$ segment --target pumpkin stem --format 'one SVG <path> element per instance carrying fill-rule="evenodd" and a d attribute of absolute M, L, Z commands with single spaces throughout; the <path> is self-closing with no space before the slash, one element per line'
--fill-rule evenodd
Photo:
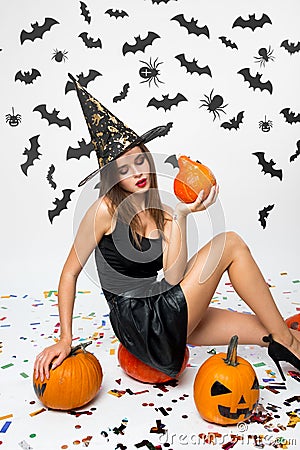
<path fill-rule="evenodd" d="M 92 341 L 89 341 L 85 343 L 82 343 L 72 348 L 70 355 L 70 356 L 74 355 L 77 351 L 77 350 L 82 349 L 85 353 L 85 349 L 88 345 L 92 344 Z"/>
<path fill-rule="evenodd" d="M 236 366 L 240 363 L 237 362 L 237 351 L 238 337 L 239 336 L 235 335 L 231 338 L 229 345 L 228 346 L 227 356 L 225 360 L 224 358 L 225 363 L 232 366 Z"/>

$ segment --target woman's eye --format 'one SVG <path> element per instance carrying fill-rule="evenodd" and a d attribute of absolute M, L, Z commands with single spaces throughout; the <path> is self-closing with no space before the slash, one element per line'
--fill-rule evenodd
<path fill-rule="evenodd" d="M 142 156 L 138 158 L 137 157 L 136 164 L 138 165 L 142 165 L 144 163 L 145 159 L 145 158 L 146 157 Z"/>
<path fill-rule="evenodd" d="M 122 175 L 126 175 L 128 171 L 128 169 L 127 168 L 123 168 L 119 170 L 119 174 Z"/>

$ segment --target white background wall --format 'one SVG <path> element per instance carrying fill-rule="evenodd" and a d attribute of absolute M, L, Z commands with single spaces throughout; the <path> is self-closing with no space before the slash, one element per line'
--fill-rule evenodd
<path fill-rule="evenodd" d="M 56 289 L 60 272 L 74 237 L 73 231 L 85 209 L 97 196 L 93 181 L 83 190 L 77 187 L 79 181 L 98 166 L 96 156 L 66 160 L 68 146 L 77 147 L 82 137 L 89 143 L 89 136 L 75 91 L 64 93 L 69 73 L 86 75 L 91 68 L 102 73 L 86 89 L 136 131 L 142 133 L 155 126 L 173 122 L 173 127 L 167 136 L 152 142 L 149 147 L 154 154 L 185 154 L 206 164 L 214 171 L 220 186 L 220 201 L 227 229 L 234 229 L 245 238 L 267 278 L 286 270 L 294 277 L 299 276 L 299 183 L 300 157 L 290 162 L 300 136 L 300 123 L 288 124 L 280 112 L 286 106 L 296 113 L 300 112 L 299 89 L 300 52 L 290 53 L 280 45 L 285 40 L 297 44 L 300 39 L 299 26 L 300 5 L 297 0 L 277 1 L 173 0 L 157 3 L 151 0 L 86 0 L 91 16 L 91 24 L 86 22 L 80 12 L 80 2 L 75 0 L 43 2 L 21 0 L 2 5 L 0 34 L 1 94 L 0 110 L 1 142 L 1 292 Z M 20 41 L 21 30 L 30 31 L 33 23 L 42 24 L 47 16 L 59 21 L 41 39 Z M 201 101 L 213 89 L 228 105 L 216 120 L 205 108 L 199 108 Z M 149 59 L 161 61 L 158 87 L 141 82 L 139 70 Z M 273 87 L 272 95 L 266 90 L 253 90 L 238 72 L 247 66 L 253 75 L 262 73 L 262 81 L 271 80 Z M 267 13 L 272 22 L 254 30 L 232 26 L 237 17 L 256 13 L 256 19 Z M 142 52 L 122 54 L 124 42 L 134 44 L 134 37 L 145 38 L 149 30 L 161 36 Z M 167 111 L 146 106 L 152 97 L 159 99 L 168 93 L 173 98 L 179 91 L 188 99 Z M 209 239 L 212 233 L 210 222 L 204 213 L 196 217 L 198 238 L 190 236 L 191 249 Z M 192 35 L 171 18 L 182 13 L 187 20 L 196 19 L 201 27 L 207 25 L 211 37 Z M 70 117 L 72 129 L 49 124 L 34 108 L 45 103 L 48 111 L 59 110 L 59 118 Z M 40 156 L 28 170 L 26 177 L 20 167 L 26 160 L 24 150 L 30 146 L 29 138 L 39 134 Z M 283 171 L 283 181 L 264 173 L 253 152 L 264 151 L 267 160 L 273 159 Z M 190 62 L 194 57 L 201 67 L 209 65 L 213 77 L 188 73 L 174 57 L 182 52 Z M 47 211 L 54 208 L 53 200 L 62 198 L 62 189 L 75 189 L 68 207 L 50 223 Z M 274 61 L 268 61 L 264 67 L 253 61 L 260 48 L 273 48 Z M 15 78 L 16 73 L 30 71 L 35 67 L 42 75 L 28 85 Z M 245 110 L 243 122 L 237 130 L 226 130 L 219 125 L 235 116 Z M 177 172 L 168 165 L 160 180 L 163 190 L 172 192 L 172 177 Z M 95 39 L 101 38 L 102 48 L 87 48 L 78 35 L 85 31 Z M 274 203 L 264 230 L 258 220 L 259 209 Z M 11 127 L 5 120 L 6 114 L 12 114 L 12 108 L 23 117 L 18 127 Z M 114 104 L 112 98 L 120 93 L 125 82 L 130 85 L 127 98 Z M 126 10 L 128 17 L 116 19 L 105 13 L 109 8 Z M 266 117 L 274 123 L 269 133 L 263 133 L 257 124 Z M 45 178 L 52 163 L 55 167 L 53 178 L 58 187 L 54 190 Z M 65 63 L 52 59 L 55 49 L 68 51 Z M 239 50 L 228 47 L 220 42 L 219 36 L 225 36 L 237 44 Z M 84 273 L 80 281 L 83 287 L 90 283 Z"/>

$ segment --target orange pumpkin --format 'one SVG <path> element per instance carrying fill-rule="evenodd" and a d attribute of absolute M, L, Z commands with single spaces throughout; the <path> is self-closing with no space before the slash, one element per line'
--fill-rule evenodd
<path fill-rule="evenodd" d="M 299 313 L 285 319 L 285 321 L 289 328 L 300 331 L 300 315 Z"/>
<path fill-rule="evenodd" d="M 34 390 L 37 396 L 42 403 L 49 408 L 61 410 L 69 410 L 80 407 L 88 403 L 95 397 L 101 386 L 103 376 L 101 366 L 97 358 L 91 353 L 86 351 L 84 348 L 92 342 L 88 342 L 73 348 L 69 356 L 56 368 L 50 371 L 50 378 L 43 381 L 33 376 L 33 384 Z"/>
<path fill-rule="evenodd" d="M 173 378 L 158 370 L 148 365 L 141 361 L 137 358 L 131 353 L 120 343 L 118 350 L 118 356 L 119 364 L 126 374 L 135 379 L 144 383 L 157 384 L 165 383 L 173 379 Z M 189 350 L 186 346 L 184 360 L 180 371 L 176 377 L 180 376 L 186 367 L 188 362 L 189 356 Z"/>
<path fill-rule="evenodd" d="M 212 356 L 205 361 L 199 369 L 194 382 L 194 398 L 195 404 L 202 418 L 207 421 L 222 425 L 230 425 L 235 424 L 244 420 L 250 416 L 259 399 L 259 384 L 254 370 L 250 363 L 241 357 L 237 356 L 237 348 L 238 336 L 233 336 L 229 344 L 227 353 L 220 353 Z"/>
<path fill-rule="evenodd" d="M 216 184 L 216 180 L 215 177 L 209 168 L 197 161 L 192 160 L 186 156 L 180 156 L 178 159 L 179 171 L 175 177 L 173 186 L 174 192 L 178 199 L 185 203 L 193 203 L 202 189 L 204 190 L 204 195 L 203 200 L 207 197 L 212 186 Z"/>

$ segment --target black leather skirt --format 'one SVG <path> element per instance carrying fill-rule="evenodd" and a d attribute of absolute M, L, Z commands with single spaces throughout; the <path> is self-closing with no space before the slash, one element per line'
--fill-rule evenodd
<path fill-rule="evenodd" d="M 152 282 L 148 287 L 143 286 L 121 294 L 110 294 L 104 291 L 110 308 L 110 320 L 114 331 L 118 339 L 132 354 L 145 363 L 163 372 L 172 377 L 176 376 L 180 370 L 183 362 L 185 352 L 187 336 L 187 307 L 186 300 L 180 285 L 171 286 L 164 280 Z"/>

